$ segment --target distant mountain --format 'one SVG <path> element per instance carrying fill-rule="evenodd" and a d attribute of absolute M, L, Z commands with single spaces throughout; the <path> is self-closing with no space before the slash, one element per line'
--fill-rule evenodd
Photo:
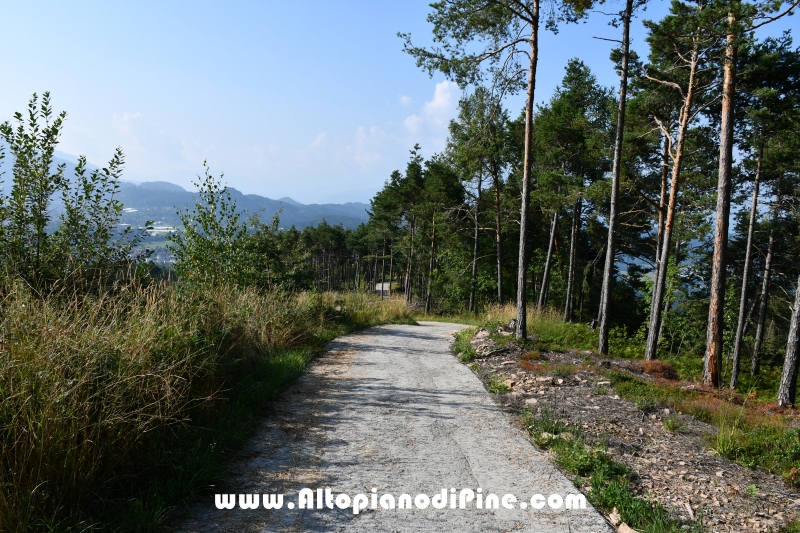
<path fill-rule="evenodd" d="M 269 223 L 274 215 L 280 210 L 280 226 L 286 228 L 293 226 L 299 229 L 309 226 L 316 226 L 324 220 L 331 225 L 341 224 L 348 228 L 353 228 L 368 220 L 368 204 L 354 202 L 342 204 L 302 204 L 288 197 L 276 200 L 253 194 L 245 194 L 233 188 L 229 188 L 232 199 L 236 202 L 238 209 L 244 210 L 246 215 L 258 213 L 262 221 Z M 187 191 L 178 185 L 162 181 L 136 183 L 122 182 L 117 198 L 124 204 L 125 210 L 122 222 L 136 226 L 142 225 L 149 220 L 160 226 L 179 226 L 180 222 L 175 210 L 193 204 L 195 200 L 194 193 Z"/>

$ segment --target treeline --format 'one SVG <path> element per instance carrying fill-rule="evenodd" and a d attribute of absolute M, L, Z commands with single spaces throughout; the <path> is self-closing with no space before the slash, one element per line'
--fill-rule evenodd
<path fill-rule="evenodd" d="M 742 366 L 757 377 L 763 364 L 785 366 L 778 393 L 779 405 L 794 404 L 800 317 L 792 310 L 799 281 L 796 202 L 800 167 L 800 53 L 789 34 L 758 41 L 753 30 L 792 11 L 794 4 L 672 2 L 669 14 L 661 21 L 646 21 L 648 50 L 642 56 L 629 48 L 628 27 L 641 2 L 629 2 L 616 18 L 623 31 L 620 49 L 613 50 L 610 66 L 621 75 L 620 92 L 599 85 L 589 68 L 577 58 L 568 63 L 562 83 L 546 104 L 534 107 L 535 61 L 525 64 L 538 31 L 538 2 L 460 1 L 434 5 L 430 18 L 441 49 L 416 48 L 406 36 L 406 48 L 426 70 L 442 72 L 467 88 L 444 151 L 425 161 L 416 146 L 404 171 L 394 172 L 371 203 L 370 222 L 352 231 L 325 225 L 294 234 L 318 289 L 390 287 L 419 309 L 439 313 L 471 312 L 490 303 L 517 303 L 519 336 L 523 336 L 526 304 L 557 308 L 566 321 L 592 322 L 600 327 L 600 353 L 616 343 L 649 359 L 686 355 L 703 360 L 702 380 L 720 388 L 725 377 L 735 389 Z M 513 116 L 501 106 L 503 90 L 528 89 L 528 103 L 520 115 Z M 560 18 L 582 18 L 588 5 L 563 4 Z"/>

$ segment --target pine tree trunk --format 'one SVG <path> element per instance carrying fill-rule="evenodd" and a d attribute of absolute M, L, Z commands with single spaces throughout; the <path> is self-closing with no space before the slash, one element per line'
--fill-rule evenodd
<path fill-rule="evenodd" d="M 568 267 L 566 298 L 564 314 L 563 320 L 569 322 L 573 321 L 574 317 L 573 305 L 574 301 L 573 293 L 574 291 L 574 285 L 575 271 L 577 267 L 577 242 L 580 226 L 582 206 L 582 200 L 579 195 L 574 206 L 570 245 L 569 268 Z"/>
<path fill-rule="evenodd" d="M 555 238 L 555 234 L 557 226 L 557 221 L 558 211 L 554 212 L 550 230 L 550 235 L 548 249 L 542 280 L 537 307 L 538 310 L 543 310 L 547 302 L 551 269 L 554 250 Z"/>
<path fill-rule="evenodd" d="M 502 244 L 500 198 L 500 179 L 496 168 L 493 175 L 495 194 L 495 229 L 496 251 L 497 285 L 497 301 L 498 305 L 502 305 L 503 297 L 502 270 Z"/>
<path fill-rule="evenodd" d="M 721 386 L 720 379 L 723 342 L 725 285 L 726 277 L 726 258 L 730 205 L 734 115 L 736 46 L 733 33 L 728 33 L 726 40 L 726 55 L 724 69 L 721 122 L 719 172 L 716 211 L 714 251 L 712 261 L 712 274 L 707 332 L 707 338 L 703 377 L 703 383 L 717 388 Z M 729 13 L 728 22 L 731 29 L 735 22 L 733 13 Z"/>
<path fill-rule="evenodd" d="M 691 55 L 689 77 L 689 83 L 679 119 L 679 128 L 672 170 L 669 199 L 665 221 L 660 256 L 660 262 L 661 266 L 655 279 L 651 304 L 653 310 L 649 325 L 645 353 L 645 360 L 652 360 L 656 357 L 658 345 L 667 269 L 670 253 L 672 232 L 675 214 L 679 181 L 684 149 L 684 145 L 690 119 L 695 87 L 695 80 L 698 64 L 698 50 L 693 50 Z"/>
<path fill-rule="evenodd" d="M 517 279 L 517 318 L 515 336 L 522 339 L 527 339 L 527 296 L 526 292 L 527 264 L 528 210 L 529 212 L 531 180 L 531 173 L 534 162 L 533 145 L 533 123 L 536 70 L 538 58 L 538 27 L 540 7 L 540 0 L 533 0 L 533 18 L 531 26 L 531 42 L 530 63 L 528 71 L 528 81 L 525 110 L 525 141 L 522 184 L 522 192 L 520 218 L 520 234 Z"/>
<path fill-rule="evenodd" d="M 599 313 L 599 322 L 600 326 L 598 348 L 598 354 L 608 354 L 608 338 L 610 323 L 609 313 L 615 254 L 615 246 L 617 219 L 617 202 L 619 194 L 619 187 L 626 107 L 626 102 L 628 75 L 629 46 L 630 42 L 629 35 L 633 6 L 633 0 L 626 0 L 626 6 L 623 18 L 623 30 L 621 72 L 618 115 L 614 155 L 612 170 L 612 185 L 609 216 L 608 221 L 608 234 L 603 279 L 601 287 L 601 305 Z"/>
<path fill-rule="evenodd" d="M 435 223 L 435 210 L 432 217 L 431 244 L 427 285 L 425 309 L 425 313 L 428 314 L 431 308 L 432 294 L 432 276 L 434 267 L 435 249 L 436 228 Z"/>
<path fill-rule="evenodd" d="M 478 246 L 479 234 L 479 212 L 481 199 L 482 177 L 479 177 L 478 182 L 477 193 L 474 216 L 474 230 L 473 253 L 470 291 L 468 307 L 468 312 L 475 312 L 477 311 L 475 303 L 475 293 L 477 274 Z"/>
<path fill-rule="evenodd" d="M 412 217 L 410 221 L 409 228 L 410 240 L 408 258 L 406 269 L 405 288 L 405 299 L 407 304 L 411 304 L 413 291 L 412 285 L 413 281 L 412 276 L 413 249 L 414 229 L 414 217 Z"/>
<path fill-rule="evenodd" d="M 791 316 L 786 355 L 781 379 L 778 391 L 777 402 L 779 407 L 794 405 L 795 401 L 796 385 L 798 370 L 798 345 L 800 342 L 800 277 L 798 277 L 794 304 Z"/>
<path fill-rule="evenodd" d="M 668 162 L 669 160 L 669 142 L 665 135 L 662 156 L 662 165 L 660 193 L 656 246 L 654 267 L 654 280 L 659 277 L 659 271 L 661 267 L 660 260 L 660 255 L 663 238 L 663 230 L 664 222 L 668 172 L 669 172 Z M 650 315 L 650 320 L 653 321 L 654 309 L 651 304 Z"/>
<path fill-rule="evenodd" d="M 781 200 L 780 194 L 774 208 L 768 243 L 768 247 L 763 271 L 759 311 L 751 364 L 751 375 L 756 376 L 759 372 L 760 354 L 764 336 L 766 315 L 769 298 L 771 275 L 771 270 L 775 239 L 775 226 L 777 221 Z"/>
<path fill-rule="evenodd" d="M 749 223 L 747 240 L 745 261 L 742 278 L 742 285 L 737 326 L 732 355 L 732 367 L 730 384 L 730 388 L 734 390 L 737 384 L 740 366 L 740 355 L 745 323 L 745 318 L 747 298 L 747 288 L 749 280 L 752 260 L 752 242 L 753 238 L 759 191 L 759 184 L 763 151 L 760 151 L 754 181 L 754 186 Z"/>
<path fill-rule="evenodd" d="M 383 301 L 384 297 L 385 270 L 385 265 L 386 243 L 386 238 L 384 235 L 383 242 L 382 254 L 381 269 L 381 279 L 380 300 Z"/>
<path fill-rule="evenodd" d="M 390 241 L 390 258 L 389 281 L 389 296 L 391 297 L 392 292 L 393 274 L 393 236 Z"/>

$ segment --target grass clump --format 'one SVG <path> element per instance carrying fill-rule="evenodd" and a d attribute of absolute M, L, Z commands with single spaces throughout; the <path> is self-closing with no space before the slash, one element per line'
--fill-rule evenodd
<path fill-rule="evenodd" d="M 677 415 L 671 414 L 663 420 L 664 427 L 669 431 L 678 433 L 682 433 L 686 428 L 686 427 Z"/>
<path fill-rule="evenodd" d="M 194 493 L 222 479 L 224 458 L 252 429 L 262 408 L 303 372 L 316 351 L 327 341 L 354 328 L 386 321 L 409 322 L 405 308 L 359 295 L 265 293 L 254 290 L 223 287 L 198 291 L 156 285 L 126 288 L 114 294 L 73 298 L 41 298 L 20 284 L 7 291 L 0 303 L 0 464 L 0 531 L 154 531 Z"/>
<path fill-rule="evenodd" d="M 511 387 L 507 383 L 504 377 L 500 376 L 496 374 L 491 374 L 487 379 L 487 386 L 490 393 L 495 394 L 505 394 L 511 392 Z"/>
<path fill-rule="evenodd" d="M 451 345 L 451 352 L 458 355 L 461 361 L 467 363 L 473 361 L 477 355 L 470 343 L 477 330 L 476 328 L 466 328 L 457 332 L 454 336 L 454 341 Z"/>

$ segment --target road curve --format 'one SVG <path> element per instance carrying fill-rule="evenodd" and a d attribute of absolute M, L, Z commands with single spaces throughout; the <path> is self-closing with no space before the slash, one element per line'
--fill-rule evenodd
<path fill-rule="evenodd" d="M 213 494 L 203 498 L 182 522 L 169 529 L 186 533 L 283 531 L 404 532 L 530 531 L 540 533 L 601 533 L 614 532 L 601 515 L 589 506 L 583 510 L 515 508 L 477 509 L 475 499 L 464 508 L 397 509 L 367 508 L 355 516 L 352 509 L 287 509 L 288 502 L 296 502 L 299 489 L 331 487 L 333 497 L 340 493 L 371 496 L 373 487 L 378 495 L 425 494 L 432 496 L 444 489 L 482 489 L 482 494 L 512 494 L 527 503 L 534 494 L 572 494 L 578 491 L 523 435 L 493 401 L 477 377 L 448 352 L 453 331 L 463 326 L 423 321 L 419 326 L 393 325 L 376 327 L 338 339 L 274 408 L 255 437 L 246 446 L 231 468 L 230 480 L 214 492 L 236 494 L 286 494 L 283 509 L 217 509 Z"/>

